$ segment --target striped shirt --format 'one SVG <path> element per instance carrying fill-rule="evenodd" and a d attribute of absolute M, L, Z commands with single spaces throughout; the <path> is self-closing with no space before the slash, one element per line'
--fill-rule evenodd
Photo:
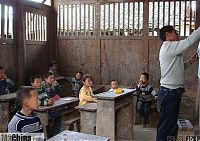
<path fill-rule="evenodd" d="M 139 100 L 146 101 L 151 101 L 152 100 L 152 96 L 155 96 L 156 95 L 156 91 L 154 89 L 151 85 L 147 84 L 148 85 L 144 85 L 139 87 L 137 85 L 136 90 L 138 95 L 139 93 Z"/>
<path fill-rule="evenodd" d="M 9 124 L 8 125 L 8 133 L 19 133 L 17 132 L 24 133 L 43 133 L 43 128 L 41 124 L 40 118 L 35 115 L 37 114 L 33 113 L 32 112 L 31 116 L 26 116 L 20 112 L 17 112 L 11 120 Z"/>

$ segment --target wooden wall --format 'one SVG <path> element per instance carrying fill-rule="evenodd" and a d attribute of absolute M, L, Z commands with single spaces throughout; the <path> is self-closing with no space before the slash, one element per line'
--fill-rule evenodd
<path fill-rule="evenodd" d="M 61 70 L 64 75 L 74 75 L 75 72 L 80 70 L 86 73 L 90 73 L 94 76 L 96 83 L 107 84 L 109 83 L 111 79 L 115 79 L 119 80 L 122 84 L 127 85 L 134 85 L 137 83 L 140 73 L 146 71 L 150 73 L 151 81 L 155 87 L 159 87 L 160 74 L 159 57 L 159 52 L 161 44 L 159 37 L 154 37 L 148 36 L 148 5 L 145 4 L 149 2 L 145 1 L 144 6 L 144 35 L 139 37 L 129 36 L 103 36 L 99 35 L 99 14 L 96 15 L 96 27 L 95 36 L 65 36 L 57 37 L 57 48 L 56 54 L 57 58 L 60 63 L 62 70 Z M 197 64 L 195 64 L 185 72 L 190 71 L 189 75 L 186 75 L 185 82 L 186 86 L 192 90 L 196 92 L 196 70 Z M 81 1 L 77 0 L 73 1 L 69 0 L 56 0 L 54 6 L 56 10 L 59 4 L 68 4 L 91 3 L 96 3 L 96 9 L 98 14 L 98 7 L 101 2 L 94 0 L 87 0 Z M 195 51 L 197 44 L 186 52 L 185 58 L 188 59 Z M 114 1 L 105 0 L 103 3 L 114 2 Z M 200 4 L 199 1 L 197 1 L 197 8 Z M 118 2 L 124 2 L 122 1 L 115 1 Z M 199 15 L 197 12 L 197 18 Z"/>
<path fill-rule="evenodd" d="M 55 47 L 55 43 L 56 39 L 52 37 L 54 33 L 52 29 L 50 32 L 49 28 L 53 29 L 54 24 L 53 8 L 49 6 L 42 4 L 30 1 L 24 0 L 13 1 L 9 0 L 8 1 L 2 0 L 0 3 L 7 5 L 12 5 L 14 13 L 13 19 L 14 33 L 14 38 L 9 40 L 7 39 L 0 39 L 0 63 L 6 70 L 7 75 L 11 78 L 16 82 L 17 86 L 22 85 L 30 85 L 30 77 L 35 74 L 43 74 L 43 72 L 47 71 L 47 67 L 49 63 L 50 57 L 52 57 L 53 47 Z M 47 41 L 30 41 L 26 39 L 26 30 L 25 21 L 26 17 L 25 12 L 32 12 L 45 15 L 47 16 L 47 33 L 48 31 Z"/>

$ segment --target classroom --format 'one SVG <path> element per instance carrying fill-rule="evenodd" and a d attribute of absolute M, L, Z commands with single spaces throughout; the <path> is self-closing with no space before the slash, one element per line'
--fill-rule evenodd
<path fill-rule="evenodd" d="M 81 141 L 85 140 L 92 141 L 193 141 L 200 140 L 200 55 L 200 0 L 0 0 L 0 141 L 5 141 L 9 138 L 18 137 L 19 141 L 33 140 L 60 141 Z"/>

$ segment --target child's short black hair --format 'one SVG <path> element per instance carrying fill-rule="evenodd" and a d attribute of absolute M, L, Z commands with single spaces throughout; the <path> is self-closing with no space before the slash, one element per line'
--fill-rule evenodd
<path fill-rule="evenodd" d="M 83 74 L 82 81 L 85 82 L 87 78 L 91 78 L 89 79 L 93 80 L 91 75 L 89 74 L 85 74 L 84 76 Z"/>
<path fill-rule="evenodd" d="M 31 77 L 31 83 L 34 83 L 35 79 L 39 79 L 37 78 L 41 79 L 43 78 L 39 75 L 35 75 Z"/>
<path fill-rule="evenodd" d="M 171 32 L 176 31 L 173 26 L 167 25 L 169 26 L 165 26 L 160 29 L 160 35 L 159 36 L 160 38 L 163 42 L 166 41 L 166 33 L 168 32 L 169 33 L 173 33 Z"/>
<path fill-rule="evenodd" d="M 149 79 L 149 74 L 145 72 L 140 75 L 144 75 L 148 81 Z"/>
<path fill-rule="evenodd" d="M 26 98 L 32 97 L 31 96 L 31 91 L 35 90 L 35 88 L 31 86 L 22 86 L 22 88 L 21 86 L 17 92 L 17 99 L 21 107 L 23 103 L 23 102 L 25 99 Z"/>
<path fill-rule="evenodd" d="M 118 81 L 114 79 L 112 79 L 111 82 L 117 82 L 118 84 Z"/>
<path fill-rule="evenodd" d="M 44 73 L 43 78 L 46 79 L 50 76 L 53 75 L 51 72 L 48 71 Z"/>
<path fill-rule="evenodd" d="M 3 70 L 5 68 L 2 66 L 0 66 L 0 70 Z"/>
<path fill-rule="evenodd" d="M 83 72 L 80 71 L 76 73 L 82 74 L 80 75 L 83 76 Z"/>
<path fill-rule="evenodd" d="M 55 65 L 59 64 L 58 63 L 54 61 L 49 64 L 49 69 Z"/>

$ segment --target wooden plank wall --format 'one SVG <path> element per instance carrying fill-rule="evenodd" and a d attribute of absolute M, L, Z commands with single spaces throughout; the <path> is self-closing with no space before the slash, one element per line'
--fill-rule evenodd
<path fill-rule="evenodd" d="M 151 77 L 151 81 L 155 87 L 159 87 L 160 73 L 160 69 L 158 57 L 159 52 L 161 43 L 159 37 L 152 37 L 148 36 L 148 24 L 148 6 L 145 4 L 149 2 L 144 0 L 144 10 L 146 11 L 144 15 L 147 18 L 144 18 L 144 36 L 140 37 L 120 36 L 102 36 L 98 35 L 99 29 L 99 12 L 97 11 L 96 20 L 96 29 L 97 35 L 92 37 L 85 36 L 68 36 L 58 37 L 57 42 L 57 58 L 60 63 L 62 69 L 62 73 L 66 75 L 74 75 L 75 72 L 80 70 L 86 73 L 91 73 L 94 77 L 96 79 L 96 83 L 107 84 L 109 83 L 111 79 L 115 79 L 120 80 L 122 84 L 127 85 L 135 85 L 141 72 L 148 71 Z M 190 74 L 186 76 L 185 83 L 187 87 L 196 92 L 196 82 L 195 80 L 197 63 L 190 68 Z M 56 10 L 59 4 L 66 4 L 89 3 L 96 3 L 96 6 L 100 3 L 114 2 L 114 0 L 111 1 L 107 0 L 99 2 L 100 1 L 90 0 L 79 1 L 77 0 L 73 1 L 67 0 L 56 0 L 54 5 Z M 186 59 L 190 57 L 195 51 L 196 46 L 195 44 L 192 50 L 186 53 Z M 126 2 L 117 0 L 116 2 Z M 192 83 L 192 87 L 188 85 Z M 197 1 L 197 8 L 199 4 Z M 98 7 L 95 9 L 99 10 Z M 94 59 L 92 61 L 89 59 Z"/>
<path fill-rule="evenodd" d="M 51 16 L 49 15 L 53 14 L 53 8 L 49 6 L 42 4 L 30 1 L 22 0 L 14 1 L 16 0 L 1 0 L 0 4 L 11 5 L 13 8 L 14 14 L 13 18 L 14 34 L 14 39 L 0 39 L 0 65 L 4 66 L 6 70 L 7 75 L 11 78 L 16 82 L 17 86 L 24 85 L 30 85 L 30 76 L 34 75 L 35 74 L 41 74 L 45 71 L 47 70 L 47 65 L 49 64 L 50 56 L 52 57 L 53 48 L 55 44 L 56 39 L 53 37 L 53 33 L 49 31 L 49 27 L 50 28 L 52 29 L 54 16 L 49 17 Z M 30 41 L 26 40 L 25 33 L 26 33 L 25 24 L 25 12 L 28 11 L 35 12 L 40 11 L 46 15 L 48 19 L 47 22 L 47 33 L 48 31 L 47 41 Z"/>

